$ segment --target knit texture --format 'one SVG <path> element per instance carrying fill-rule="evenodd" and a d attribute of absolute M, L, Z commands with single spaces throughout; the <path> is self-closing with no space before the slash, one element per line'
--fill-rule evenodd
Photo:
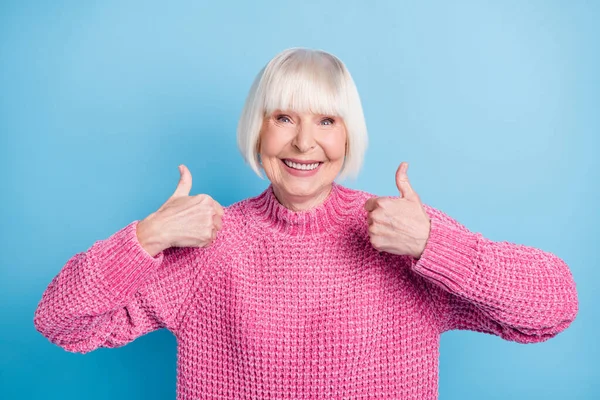
<path fill-rule="evenodd" d="M 34 314 L 35 328 L 51 342 L 68 351 L 86 353 L 96 349 L 120 347 L 145 334 L 165 327 L 177 338 L 177 399 L 438 399 L 438 372 L 440 333 L 450 330 L 463 329 L 491 334 L 520 343 L 543 342 L 567 328 L 578 313 L 577 289 L 568 265 L 554 254 L 519 244 L 492 241 L 469 230 L 444 213 L 428 205 L 423 205 L 431 220 L 430 236 L 420 259 L 377 251 L 370 243 L 364 202 L 374 195 L 335 183 L 323 204 L 306 211 L 293 212 L 279 203 L 270 186 L 260 194 L 224 208 L 223 227 L 212 244 L 204 248 L 169 248 L 152 258 L 141 246 L 136 235 L 137 219 L 104 240 L 97 241 L 86 251 L 74 255 L 48 285 Z"/>

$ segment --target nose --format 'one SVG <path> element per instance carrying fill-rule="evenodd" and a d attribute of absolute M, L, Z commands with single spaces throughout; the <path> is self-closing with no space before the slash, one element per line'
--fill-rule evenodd
<path fill-rule="evenodd" d="M 296 135 L 293 140 L 292 144 L 301 152 L 306 152 L 310 150 L 316 146 L 313 133 L 311 128 L 305 125 L 299 124 Z"/>

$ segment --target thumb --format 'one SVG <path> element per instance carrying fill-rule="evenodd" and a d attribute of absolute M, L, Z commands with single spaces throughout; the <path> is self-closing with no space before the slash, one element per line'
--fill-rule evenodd
<path fill-rule="evenodd" d="M 415 198 L 416 194 L 412 188 L 408 179 L 407 171 L 408 167 L 408 162 L 402 162 L 396 172 L 396 184 L 399 191 L 401 195 L 404 199 L 410 200 Z"/>
<path fill-rule="evenodd" d="M 192 176 L 190 172 L 184 164 L 179 166 L 180 175 L 180 179 L 176 189 L 172 196 L 175 197 L 188 196 L 190 192 L 192 185 Z"/>

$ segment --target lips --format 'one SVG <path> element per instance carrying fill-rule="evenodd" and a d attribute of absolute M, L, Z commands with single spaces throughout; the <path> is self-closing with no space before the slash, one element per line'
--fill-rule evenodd
<path fill-rule="evenodd" d="M 286 172 L 294 176 L 307 178 L 313 176 L 317 174 L 324 162 L 316 162 L 316 167 L 311 169 L 305 169 L 295 168 L 287 164 L 287 162 L 282 159 L 280 159 L 283 166 Z"/>
<path fill-rule="evenodd" d="M 290 168 L 302 171 L 312 171 L 318 169 L 322 164 L 322 162 L 316 162 L 307 164 L 303 163 L 299 163 L 291 161 L 289 161 L 285 159 L 281 159 L 282 163 L 283 164 L 288 168 Z M 307 169 L 303 169 L 302 166 L 306 166 Z"/>
<path fill-rule="evenodd" d="M 322 163 L 322 161 L 316 160 L 302 160 L 290 158 L 286 158 L 281 160 L 285 160 L 300 164 L 309 164 Z"/>

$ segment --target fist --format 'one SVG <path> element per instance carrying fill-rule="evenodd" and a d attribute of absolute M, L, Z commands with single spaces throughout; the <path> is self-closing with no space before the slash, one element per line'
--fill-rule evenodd
<path fill-rule="evenodd" d="M 159 244 L 159 251 L 165 248 L 174 247 L 205 247 L 209 245 L 215 240 L 217 233 L 222 227 L 222 218 L 225 209 L 208 194 L 189 195 L 192 185 L 192 176 L 185 165 L 181 165 L 179 182 L 174 192 L 170 197 L 160 208 L 138 224 L 138 237 L 154 238 L 148 240 L 150 248 L 153 244 Z M 151 233 L 147 235 L 140 234 L 140 230 Z M 149 251 L 150 255 L 158 251 Z"/>
<path fill-rule="evenodd" d="M 408 163 L 402 162 L 396 172 L 396 184 L 402 198 L 392 197 L 374 197 L 367 200 L 364 207 L 367 212 L 368 232 L 371 244 L 378 250 L 400 255 L 410 255 L 416 259 L 420 258 L 428 239 L 431 225 L 429 216 L 424 209 L 419 197 L 409 183 L 407 173 Z"/>

